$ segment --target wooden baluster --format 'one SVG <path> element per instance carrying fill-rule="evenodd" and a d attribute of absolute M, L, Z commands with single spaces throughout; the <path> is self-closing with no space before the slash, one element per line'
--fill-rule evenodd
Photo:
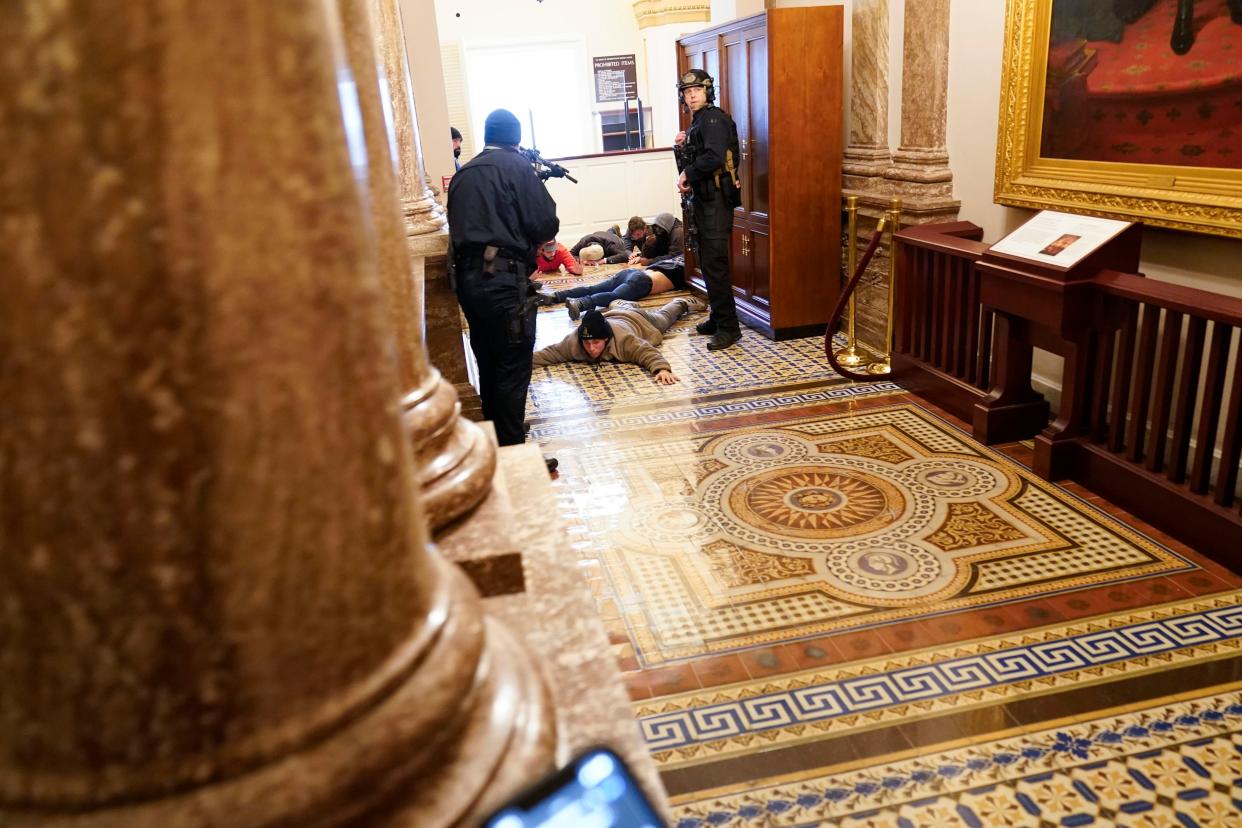
<path fill-rule="evenodd" d="M 903 262 L 899 272 L 899 279 L 901 286 L 898 299 L 902 312 L 898 317 L 901 322 L 899 331 L 900 351 L 913 358 L 917 358 L 917 339 L 918 323 L 921 312 L 917 292 L 923 250 L 908 244 L 902 247 Z"/>
<path fill-rule="evenodd" d="M 914 359 L 921 360 L 921 333 L 925 312 L 921 290 L 925 261 L 925 251 L 912 245 L 908 245 L 904 248 L 910 252 L 912 266 L 903 274 L 908 280 L 909 287 L 908 300 L 910 312 L 908 349 Z"/>
<path fill-rule="evenodd" d="M 927 364 L 931 364 L 931 347 L 933 319 L 933 299 L 934 293 L 932 289 L 934 264 L 936 253 L 925 250 L 920 281 L 921 313 L 921 324 L 920 353 L 922 361 Z"/>
<path fill-rule="evenodd" d="M 902 250 L 902 264 L 893 275 L 893 289 L 897 294 L 897 298 L 893 299 L 893 311 L 895 323 L 893 327 L 893 354 L 905 354 L 905 326 L 908 322 L 905 312 L 905 301 L 909 296 L 909 269 L 911 257 L 909 251 Z"/>
<path fill-rule="evenodd" d="M 1144 451 L 1147 421 L 1152 389 L 1152 380 L 1160 311 L 1158 307 L 1144 304 L 1142 312 L 1142 324 L 1139 351 L 1134 370 L 1134 385 L 1130 406 L 1130 420 L 1128 429 L 1126 458 L 1132 462 L 1141 462 L 1144 456 Z"/>
<path fill-rule="evenodd" d="M 1185 480 L 1198 386 L 1202 365 L 1207 321 L 1201 317 L 1191 316 L 1188 320 L 1186 340 L 1182 351 L 1183 357 L 1173 413 L 1173 437 L 1168 470 L 1168 480 L 1179 484 Z"/>
<path fill-rule="evenodd" d="M 919 258 L 924 252 L 913 245 L 902 245 L 902 265 L 897 270 L 897 280 L 900 285 L 897 291 L 897 301 L 900 312 L 897 316 L 898 322 L 897 337 L 900 344 L 897 348 L 901 353 L 914 357 L 914 332 L 918 326 L 919 308 L 917 289 Z"/>
<path fill-rule="evenodd" d="M 953 375 L 960 378 L 964 374 L 962 362 L 963 354 L 963 325 L 966 317 L 965 308 L 965 287 L 962 274 L 962 260 L 956 257 L 949 258 L 952 289 L 952 305 L 951 356 L 950 369 Z"/>
<path fill-rule="evenodd" d="M 956 286 L 956 258 L 947 256 L 943 258 L 945 263 L 945 310 L 944 327 L 942 331 L 942 350 L 945 372 L 951 375 L 955 373 L 956 355 L 954 351 L 954 333 L 958 323 L 959 308 Z"/>
<path fill-rule="evenodd" d="M 1113 385 L 1108 440 L 1109 451 L 1120 452 L 1124 446 L 1124 437 L 1126 422 L 1127 403 L 1134 369 L 1133 365 L 1138 318 L 1139 304 L 1126 300 L 1121 329 L 1115 381 Z"/>
<path fill-rule="evenodd" d="M 1208 352 L 1208 362 L 1205 375 L 1204 390 L 1200 407 L 1200 421 L 1196 439 L 1196 448 L 1189 481 L 1190 491 L 1202 495 L 1208 491 L 1211 475 L 1211 468 L 1222 406 L 1230 346 L 1233 332 L 1233 327 L 1214 321 L 1211 343 Z"/>
<path fill-rule="evenodd" d="M 995 313 L 992 309 L 981 309 L 980 314 L 975 387 L 985 391 L 989 389 L 991 380 L 990 376 L 992 351 L 993 332 Z M 976 274 L 976 279 L 980 278 Z"/>
<path fill-rule="evenodd" d="M 1165 468 L 1165 451 L 1168 440 L 1168 429 L 1170 416 L 1172 387 L 1177 365 L 1177 355 L 1180 343 L 1183 313 L 1166 310 L 1164 327 L 1155 381 L 1150 440 L 1151 446 L 1146 459 L 1146 466 L 1150 471 L 1159 472 Z"/>
<path fill-rule="evenodd" d="M 1216 482 L 1215 501 L 1218 505 L 1227 506 L 1234 502 L 1239 472 L 1239 465 L 1242 460 L 1242 333 L 1240 333 L 1238 344 L 1233 350 L 1235 356 L 1233 379 L 1230 390 L 1228 408 L 1225 419 L 1225 431 L 1221 446 L 1221 456 Z M 1242 499 L 1238 501 L 1242 509 Z"/>
<path fill-rule="evenodd" d="M 979 319 L 979 278 L 971 261 L 963 259 L 963 263 L 967 288 L 965 330 L 966 342 L 963 354 L 963 376 L 968 383 L 975 384 L 978 378 L 977 369 L 977 359 Z"/>
<path fill-rule="evenodd" d="M 944 346 L 947 311 L 947 294 L 945 289 L 946 279 L 945 269 L 947 257 L 939 253 L 935 258 L 933 288 L 934 292 L 933 303 L 934 307 L 933 320 L 934 328 L 933 333 L 932 352 L 933 356 L 932 363 L 936 368 L 943 369 L 945 361 L 944 356 Z"/>
<path fill-rule="evenodd" d="M 1112 331 L 1099 334 L 1090 397 L 1088 435 L 1093 442 L 1104 443 L 1108 432 L 1108 403 L 1111 388 L 1119 382 L 1113 371 L 1116 334 Z"/>

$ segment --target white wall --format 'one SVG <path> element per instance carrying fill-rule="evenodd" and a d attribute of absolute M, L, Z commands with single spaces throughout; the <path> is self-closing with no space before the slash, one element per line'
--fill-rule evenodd
<path fill-rule="evenodd" d="M 637 90 L 645 105 L 675 110 L 676 98 L 667 94 L 669 78 L 656 78 L 654 84 L 648 84 L 647 68 L 643 60 L 643 42 L 630 0 L 546 0 L 540 3 L 533 0 L 434 0 L 440 41 L 461 43 L 465 46 L 538 41 L 552 39 L 578 38 L 584 42 L 584 78 L 591 81 L 591 57 L 621 54 L 634 54 L 638 57 Z M 588 98 L 593 112 L 619 110 L 620 104 L 596 104 L 592 87 Z M 476 148 L 482 148 L 481 136 L 476 136 Z M 457 125 L 464 133 L 469 125 Z"/>
<path fill-rule="evenodd" d="M 576 184 L 562 179 L 549 179 L 547 189 L 557 203 L 557 212 L 561 225 L 557 240 L 571 247 L 583 235 L 617 224 L 624 230 L 630 215 L 640 215 L 650 220 L 661 211 L 680 215 L 679 198 L 676 191 L 677 170 L 671 149 L 657 152 L 618 154 L 566 161 L 565 165 L 580 183 Z"/>

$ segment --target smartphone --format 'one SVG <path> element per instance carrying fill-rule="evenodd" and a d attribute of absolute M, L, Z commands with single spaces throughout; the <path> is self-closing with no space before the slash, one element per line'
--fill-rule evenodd
<path fill-rule="evenodd" d="M 552 773 L 494 813 L 483 824 L 485 828 L 665 828 L 665 823 L 657 814 L 623 760 L 609 748 L 595 747 L 586 750 L 562 768 Z"/>

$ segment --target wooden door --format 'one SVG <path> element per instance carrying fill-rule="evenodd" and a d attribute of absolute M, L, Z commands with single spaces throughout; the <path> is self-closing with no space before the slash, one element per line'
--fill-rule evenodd
<path fill-rule="evenodd" d="M 748 298 L 757 307 L 770 312 L 771 298 L 771 251 L 769 230 L 765 222 L 752 222 L 747 244 L 748 258 L 747 266 L 750 272 L 750 289 Z"/>
<path fill-rule="evenodd" d="M 722 41 L 725 54 L 725 73 L 728 93 L 718 100 L 718 105 L 731 116 L 737 127 L 740 148 L 746 146 L 749 135 L 749 115 L 751 92 L 748 45 L 744 37 L 745 31 L 729 33 Z M 750 198 L 748 178 L 744 177 L 742 181 L 742 206 L 737 210 L 747 212 Z"/>
<path fill-rule="evenodd" d="M 735 297 L 748 298 L 753 291 L 753 267 L 749 249 L 750 241 L 750 229 L 740 213 L 735 213 L 735 218 L 730 238 L 730 279 Z"/>
<path fill-rule="evenodd" d="M 742 154 L 742 173 L 744 184 L 743 208 L 754 217 L 767 217 L 769 213 L 768 86 L 768 44 L 766 24 L 747 29 L 744 33 L 746 48 L 748 88 L 746 140 L 741 141 L 741 124 L 739 120 L 739 137 Z"/>

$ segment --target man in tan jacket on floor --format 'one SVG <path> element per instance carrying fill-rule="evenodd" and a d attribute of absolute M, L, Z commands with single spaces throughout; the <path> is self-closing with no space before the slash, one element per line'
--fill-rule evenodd
<path fill-rule="evenodd" d="M 700 310 L 704 308 L 702 301 L 691 298 L 677 298 L 656 311 L 647 311 L 633 305 L 617 303 L 614 308 L 604 311 L 592 310 L 585 313 L 578 328 L 558 343 L 535 351 L 533 363 L 534 367 L 570 362 L 597 363 L 604 360 L 637 364 L 653 374 L 657 384 L 670 385 L 680 381 L 656 346 L 662 343 L 664 333 L 682 316 L 690 310 Z"/>

